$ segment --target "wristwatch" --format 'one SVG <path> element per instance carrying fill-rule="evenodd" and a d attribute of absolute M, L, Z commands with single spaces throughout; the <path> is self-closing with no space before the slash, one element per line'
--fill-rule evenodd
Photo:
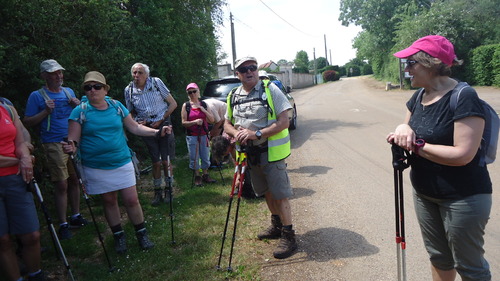
<path fill-rule="evenodd" d="M 255 137 L 256 136 L 258 140 L 260 140 L 262 136 L 262 132 L 259 130 L 258 129 L 255 133 Z"/>
<path fill-rule="evenodd" d="M 415 147 L 414 151 L 416 155 L 419 155 L 419 151 L 423 146 L 424 148 L 425 142 L 425 140 L 421 139 L 417 139 L 415 142 Z"/>

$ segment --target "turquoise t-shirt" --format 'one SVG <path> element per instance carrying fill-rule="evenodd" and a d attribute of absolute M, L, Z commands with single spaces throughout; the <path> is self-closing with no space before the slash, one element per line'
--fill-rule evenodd
<path fill-rule="evenodd" d="M 129 112 L 123 104 L 118 101 L 112 102 L 106 97 L 109 107 L 105 110 L 100 110 L 85 102 L 86 98 L 84 98 L 81 105 L 74 108 L 69 118 L 71 120 L 79 122 L 83 111 L 84 119 L 82 126 L 81 137 L 79 147 L 81 160 L 83 165 L 91 168 L 108 170 L 118 168 L 126 164 L 131 161 L 131 154 L 126 141 L 123 123 L 123 116 L 129 115 Z M 82 109 L 83 103 L 87 104 L 86 109 Z M 118 110 L 119 107 L 123 113 Z"/>

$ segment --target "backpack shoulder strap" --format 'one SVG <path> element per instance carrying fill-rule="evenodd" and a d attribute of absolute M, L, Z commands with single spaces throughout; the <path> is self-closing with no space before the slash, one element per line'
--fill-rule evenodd
<path fill-rule="evenodd" d="M 203 107 L 204 107 L 207 111 L 208 107 L 205 101 L 202 100 L 200 101 Z"/>
<path fill-rule="evenodd" d="M 44 100 L 46 101 L 50 100 L 50 99 L 47 93 L 43 87 L 38 90 L 38 91 Z"/>
<path fill-rule="evenodd" d="M 62 89 L 66 96 L 68 100 L 71 100 L 73 98 L 69 92 L 69 91 L 66 90 L 66 88 L 62 87 Z"/>
<path fill-rule="evenodd" d="M 187 113 L 187 117 L 185 118 L 189 118 L 190 110 L 191 110 L 191 106 L 189 101 L 188 101 L 186 102 L 185 103 L 185 108 Z"/>
<path fill-rule="evenodd" d="M 412 115 L 415 110 L 417 106 L 417 104 L 419 104 L 421 102 L 423 94 L 425 90 L 424 88 L 421 88 L 418 93 L 413 107 L 411 113 L 412 113 Z"/>
<path fill-rule="evenodd" d="M 460 95 L 463 89 L 467 87 L 470 87 L 468 83 L 464 82 L 459 82 L 452 91 L 452 93 L 450 99 L 450 108 L 453 114 L 457 106 Z"/>
<path fill-rule="evenodd" d="M 10 116 L 12 121 L 14 121 L 14 114 L 10 105 L 5 102 L 4 98 L 0 98 L 0 106 L 4 107 L 6 109 Z"/>

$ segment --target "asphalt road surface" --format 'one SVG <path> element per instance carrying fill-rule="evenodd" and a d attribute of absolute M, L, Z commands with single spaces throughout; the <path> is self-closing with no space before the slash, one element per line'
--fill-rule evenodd
<path fill-rule="evenodd" d="M 406 102 L 414 91 L 408 90 L 393 90 L 386 92 L 383 84 L 368 77 L 344 78 L 346 79 L 291 92 L 297 104 L 298 116 L 298 128 L 291 132 L 292 144 L 292 155 L 287 159 L 289 173 L 295 194 L 291 201 L 294 223 L 299 245 L 299 252 L 285 260 L 272 259 L 265 262 L 261 274 L 261 279 L 274 281 L 315 280 L 359 281 L 397 280 L 394 201 L 394 180 L 390 147 L 384 139 L 404 118 Z M 408 280 L 431 280 L 430 267 L 417 224 L 412 202 L 412 188 L 408 176 L 409 170 L 405 170 L 404 175 L 406 234 L 407 248 L 405 252 Z M 489 166 L 494 188 L 492 213 L 486 232 L 486 255 L 493 273 L 493 280 L 500 280 L 500 196 L 496 189 L 500 185 L 499 160 Z M 479 87 L 478 94 L 500 112 L 500 90 L 489 87 Z"/>

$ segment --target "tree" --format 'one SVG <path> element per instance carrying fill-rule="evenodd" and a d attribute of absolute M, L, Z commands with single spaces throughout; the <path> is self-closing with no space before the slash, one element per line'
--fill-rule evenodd
<path fill-rule="evenodd" d="M 319 57 L 314 60 L 313 60 L 309 62 L 309 69 L 314 69 L 314 62 L 316 61 L 316 69 L 321 69 L 325 68 L 328 64 L 328 60 L 326 58 L 322 57 Z"/>
<path fill-rule="evenodd" d="M 298 52 L 297 51 L 296 57 L 294 60 L 295 67 L 293 68 L 293 72 L 298 73 L 309 73 L 309 67 L 308 69 L 309 64 L 308 53 L 302 50 Z"/>

